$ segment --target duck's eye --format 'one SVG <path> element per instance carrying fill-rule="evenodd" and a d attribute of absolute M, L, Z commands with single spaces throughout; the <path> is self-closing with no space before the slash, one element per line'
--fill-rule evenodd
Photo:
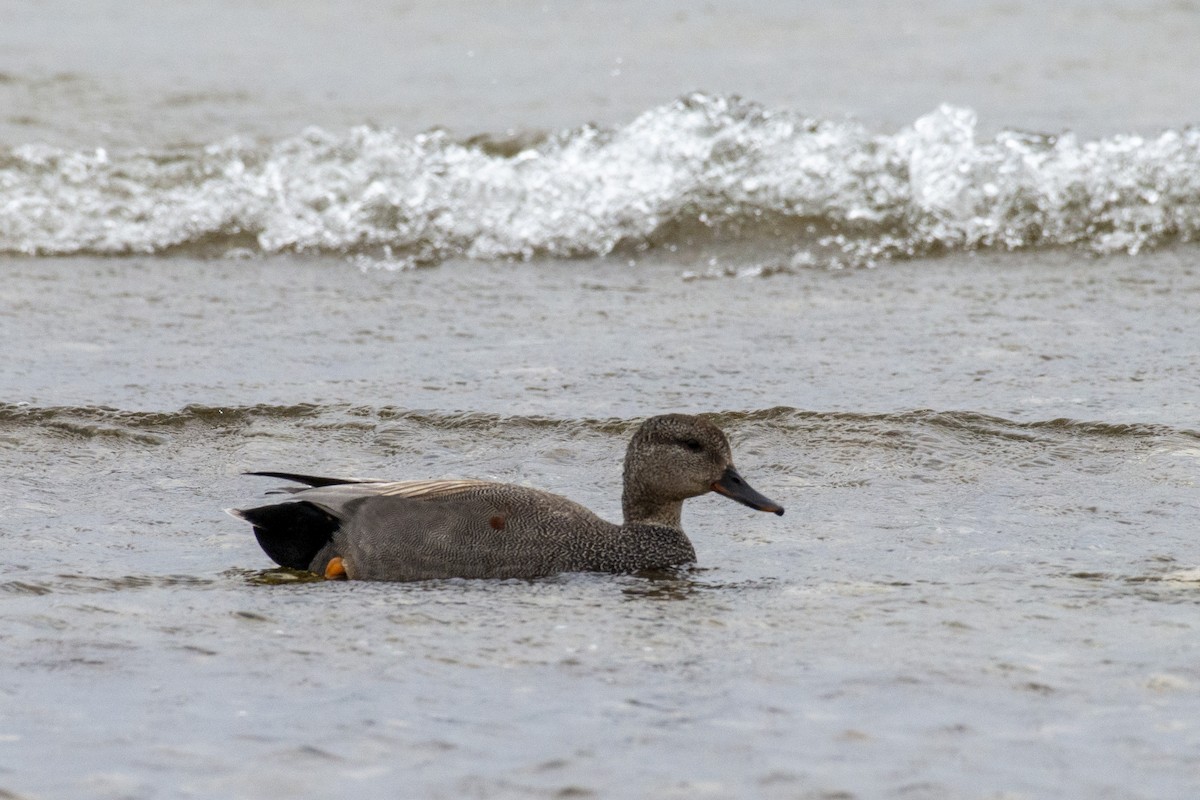
<path fill-rule="evenodd" d="M 703 448 L 702 444 L 695 438 L 680 439 L 680 443 L 689 450 L 696 453 L 701 452 Z"/>

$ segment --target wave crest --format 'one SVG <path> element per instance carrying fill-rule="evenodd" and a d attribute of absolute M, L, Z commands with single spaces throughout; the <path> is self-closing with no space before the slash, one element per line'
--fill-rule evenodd
<path fill-rule="evenodd" d="M 340 135 L 314 129 L 263 147 L 235 139 L 195 149 L 114 153 L 25 145 L 0 154 L 0 252 L 36 255 L 157 253 L 192 247 L 239 252 L 323 252 L 375 256 L 410 265 L 455 257 L 482 259 L 596 256 L 617 250 L 689 243 L 696 239 L 782 238 L 797 263 L 868 263 L 877 259 L 968 249 L 1079 246 L 1098 253 L 1133 252 L 1168 242 L 1193 240 L 1200 231 L 1200 131 L 1192 129 L 1082 141 L 1073 136 L 1006 132 L 981 140 L 972 110 L 943 106 L 896 133 L 877 133 L 854 121 L 818 120 L 730 97 L 696 94 L 644 113 L 622 128 L 587 127 L 512 142 L 458 141 L 442 130 L 409 137 L 392 130 L 359 127 Z"/>

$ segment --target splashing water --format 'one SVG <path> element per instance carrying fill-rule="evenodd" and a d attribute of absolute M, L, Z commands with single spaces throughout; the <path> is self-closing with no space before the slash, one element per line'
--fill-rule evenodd
<path fill-rule="evenodd" d="M 458 142 L 443 130 L 410 136 L 362 126 L 340 135 L 314 129 L 264 147 L 236 139 L 193 149 L 114 153 L 25 145 L 0 154 L 0 252 L 34 255 L 157 253 L 182 248 L 221 248 L 231 253 L 316 251 L 388 258 L 405 264 L 432 263 L 451 257 L 491 259 L 606 255 L 621 247 L 643 248 L 707 239 L 784 239 L 798 263 L 871 263 L 875 260 L 962 249 L 1077 246 L 1099 253 L 1124 252 L 1195 238 L 1200 229 L 1200 131 L 1190 128 L 1149 137 L 1127 135 L 1082 142 L 1075 137 L 1002 132 L 989 141 L 977 138 L 975 112 L 945 105 L 895 134 L 873 133 L 857 122 L 818 120 L 732 98 L 696 94 L 644 113 L 623 128 L 586 127 L 557 133 L 529 146 L 505 149 L 487 141 Z"/>

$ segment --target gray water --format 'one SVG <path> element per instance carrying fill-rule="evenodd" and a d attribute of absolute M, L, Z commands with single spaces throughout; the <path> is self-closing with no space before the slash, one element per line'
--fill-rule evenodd
<path fill-rule="evenodd" d="M 0 798 L 357 797 L 1190 798 L 1200 793 L 1200 662 L 1197 658 L 1200 308 L 1200 157 L 1191 81 L 1200 53 L 1200 9 L 1192 4 L 720 4 L 505 4 L 192 4 L 172 10 L 112 4 L 10 3 L 0 35 L 0 536 L 6 548 L 0 572 Z M 699 563 L 676 573 L 393 585 L 313 581 L 273 569 L 246 527 L 220 510 L 257 501 L 273 482 L 240 472 L 273 469 L 401 478 L 471 476 L 545 487 L 616 519 L 623 448 L 639 418 L 673 410 L 709 413 L 730 435 L 739 470 L 789 511 L 778 519 L 711 496 L 689 501 L 683 514 Z"/>

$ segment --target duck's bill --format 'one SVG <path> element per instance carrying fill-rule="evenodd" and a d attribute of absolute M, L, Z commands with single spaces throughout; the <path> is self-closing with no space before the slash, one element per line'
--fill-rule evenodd
<path fill-rule="evenodd" d="M 757 510 L 783 515 L 785 508 L 754 490 L 731 465 L 725 471 L 720 479 L 711 484 L 711 489 L 716 492 Z"/>

